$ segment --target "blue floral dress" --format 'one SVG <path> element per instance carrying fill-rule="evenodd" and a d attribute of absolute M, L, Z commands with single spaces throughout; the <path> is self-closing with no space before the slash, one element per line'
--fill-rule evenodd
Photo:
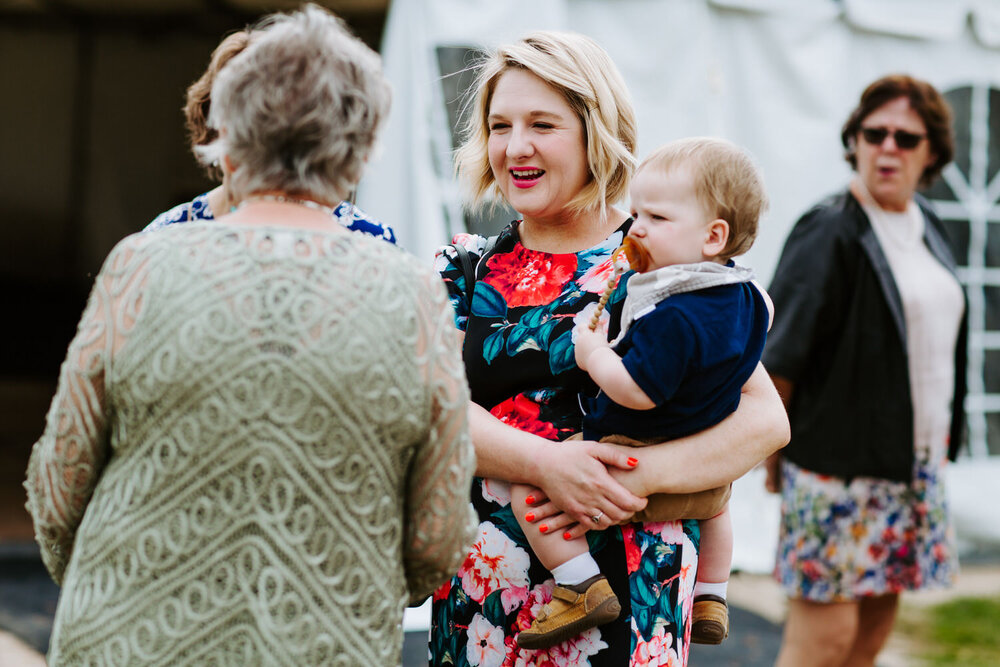
<path fill-rule="evenodd" d="M 348 229 L 382 239 L 392 244 L 398 243 L 392 228 L 376 220 L 349 202 L 343 201 L 337 205 L 334 211 L 334 216 L 339 223 Z M 199 220 L 214 220 L 214 215 L 208 203 L 208 193 L 204 193 L 195 197 L 192 201 L 180 204 L 160 214 L 142 230 L 151 231 L 173 224 Z"/>
<path fill-rule="evenodd" d="M 592 629 L 551 649 L 532 651 L 518 648 L 514 637 L 528 626 L 551 596 L 554 580 L 533 554 L 511 510 L 509 483 L 476 477 L 471 497 L 481 522 L 477 539 L 460 571 L 434 594 L 430 646 L 430 664 L 459 667 L 686 665 L 700 534 L 697 521 L 633 524 L 588 534 L 591 551 L 622 604 L 623 612 L 618 621 Z M 590 379 L 575 364 L 572 331 L 576 322 L 589 320 L 613 268 L 611 257 L 627 232 L 628 221 L 602 243 L 579 253 L 555 254 L 530 250 L 520 245 L 514 224 L 507 229 L 480 269 L 469 310 L 463 273 L 450 247 L 437 254 L 436 265 L 450 291 L 458 327 L 465 332 L 464 356 L 473 400 L 506 423 L 552 440 L 562 440 L 580 430 L 582 418 L 576 396 Z M 615 335 L 625 292 L 626 279 L 622 279 L 609 302 L 610 332 Z M 478 262 L 486 243 L 484 238 L 460 233 L 455 239 Z"/>

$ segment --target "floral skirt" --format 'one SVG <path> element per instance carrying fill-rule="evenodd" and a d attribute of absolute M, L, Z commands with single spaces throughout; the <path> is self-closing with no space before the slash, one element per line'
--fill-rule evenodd
<path fill-rule="evenodd" d="M 842 478 L 816 474 L 787 461 L 783 461 L 781 518 L 775 576 L 789 597 L 819 602 L 851 601 L 864 597 L 951 585 L 958 568 L 953 532 L 948 512 L 943 481 L 943 464 L 917 457 L 912 484 L 859 476 L 848 483 Z"/>

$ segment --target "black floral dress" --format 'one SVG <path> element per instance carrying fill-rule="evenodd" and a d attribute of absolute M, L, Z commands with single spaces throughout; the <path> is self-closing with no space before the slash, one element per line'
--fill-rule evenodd
<path fill-rule="evenodd" d="M 551 649 L 531 651 L 518 648 L 514 640 L 550 599 L 554 580 L 533 554 L 510 508 L 510 488 L 507 482 L 476 477 L 471 498 L 481 520 L 479 534 L 461 570 L 434 594 L 429 660 L 432 665 L 478 666 L 686 665 L 699 542 L 698 521 L 633 524 L 588 534 L 591 551 L 623 605 L 623 613 L 616 622 L 592 629 Z M 582 417 L 576 396 L 589 380 L 575 363 L 572 331 L 577 321 L 589 321 L 612 270 L 612 252 L 620 245 L 630 223 L 626 222 L 600 245 L 577 253 L 555 254 L 529 250 L 519 243 L 515 223 L 506 229 L 480 269 L 470 309 L 463 273 L 451 247 L 439 252 L 436 265 L 450 290 L 458 327 L 466 332 L 464 358 L 474 401 L 508 424 L 552 440 L 563 440 L 580 430 Z M 610 332 L 615 336 L 627 280 L 622 279 L 609 302 Z M 461 234 L 454 239 L 478 262 L 486 242 L 483 237 Z"/>

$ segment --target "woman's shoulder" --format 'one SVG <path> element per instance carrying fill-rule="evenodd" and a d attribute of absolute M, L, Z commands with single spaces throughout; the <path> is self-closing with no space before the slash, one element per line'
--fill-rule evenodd
<path fill-rule="evenodd" d="M 854 229 L 860 220 L 865 219 L 865 214 L 859 203 L 847 189 L 829 195 L 817 202 L 804 213 L 799 220 L 798 224 L 813 225 L 824 225 L 832 228 L 843 229 Z"/>
<path fill-rule="evenodd" d="M 490 237 L 486 237 L 478 234 L 466 233 L 462 232 L 454 235 L 450 243 L 439 247 L 436 254 L 448 253 L 453 254 L 457 252 L 456 246 L 461 247 L 471 254 L 476 255 L 482 255 Z"/>
<path fill-rule="evenodd" d="M 145 230 L 124 237 L 115 244 L 105 258 L 99 275 L 106 279 L 127 280 L 128 276 L 139 270 L 140 267 L 148 269 L 151 264 L 157 261 L 163 250 L 167 246 L 160 234 L 146 234 Z"/>
<path fill-rule="evenodd" d="M 334 215 L 341 224 L 349 230 L 377 238 L 394 245 L 397 244 L 397 238 L 394 231 L 391 227 L 365 212 L 349 201 L 343 201 L 335 207 Z"/>
<path fill-rule="evenodd" d="M 487 237 L 476 234 L 461 232 L 453 236 L 451 243 L 441 246 L 436 250 L 433 263 L 434 270 L 439 274 L 445 274 L 450 270 L 462 270 L 463 252 L 473 266 L 495 244 L 498 236 Z"/>
<path fill-rule="evenodd" d="M 214 216 L 208 202 L 208 192 L 199 195 L 190 201 L 178 205 L 160 214 L 142 230 L 145 232 L 152 231 L 174 224 L 198 220 L 213 220 Z"/>
<path fill-rule="evenodd" d="M 868 224 L 867 217 L 860 205 L 850 192 L 845 190 L 828 196 L 816 203 L 798 219 L 788 237 L 788 243 L 806 242 L 823 246 L 832 245 L 849 245 L 856 242 Z"/>

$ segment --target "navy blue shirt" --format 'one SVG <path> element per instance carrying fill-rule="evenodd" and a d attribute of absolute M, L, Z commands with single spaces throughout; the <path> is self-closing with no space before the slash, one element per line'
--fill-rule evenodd
<path fill-rule="evenodd" d="M 759 363 L 766 337 L 769 316 L 765 299 L 751 283 L 737 283 L 671 295 L 657 304 L 654 310 L 634 321 L 615 348 L 632 378 L 657 406 L 648 410 L 633 410 L 617 405 L 601 391 L 594 397 L 580 397 L 584 410 L 583 431 L 585 440 L 599 440 L 603 435 L 619 434 L 638 439 L 669 440 L 701 431 L 717 423 L 736 410 L 743 386 Z"/>

